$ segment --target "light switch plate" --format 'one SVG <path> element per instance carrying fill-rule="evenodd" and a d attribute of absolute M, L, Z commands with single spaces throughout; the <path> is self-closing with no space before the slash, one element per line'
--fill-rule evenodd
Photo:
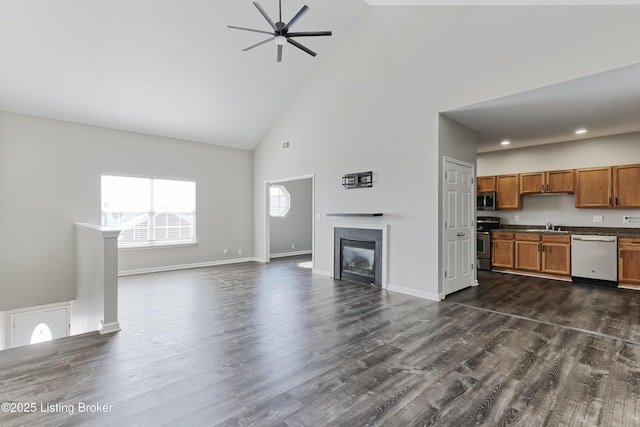
<path fill-rule="evenodd" d="M 593 216 L 593 222 L 596 223 L 602 223 L 603 221 L 603 216 Z"/>

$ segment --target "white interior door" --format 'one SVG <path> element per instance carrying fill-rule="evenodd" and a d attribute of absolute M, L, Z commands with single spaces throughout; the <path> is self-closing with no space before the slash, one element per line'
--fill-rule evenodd
<path fill-rule="evenodd" d="M 473 281 L 473 263 L 475 247 L 475 240 L 473 222 L 473 166 L 462 164 L 449 160 L 445 160 L 444 215 L 445 219 L 444 230 L 444 294 L 446 295 L 472 285 Z"/>
<path fill-rule="evenodd" d="M 11 315 L 12 331 L 12 347 L 16 347 L 63 337 L 68 336 L 69 327 L 68 310 L 67 306 L 59 308 L 16 314 Z"/>

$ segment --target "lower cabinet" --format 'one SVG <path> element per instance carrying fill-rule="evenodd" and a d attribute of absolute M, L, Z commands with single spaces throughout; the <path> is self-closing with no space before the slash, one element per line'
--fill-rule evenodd
<path fill-rule="evenodd" d="M 567 277 L 571 275 L 571 239 L 569 235 L 564 235 L 528 233 L 515 233 L 495 232 L 491 235 L 493 240 L 492 266 L 498 269 L 502 268 L 526 272 L 542 273 L 546 275 Z"/>
<path fill-rule="evenodd" d="M 510 269 L 514 268 L 514 233 L 510 232 L 495 231 L 491 233 L 492 238 L 491 243 L 492 241 L 491 261 L 492 267 Z"/>
<path fill-rule="evenodd" d="M 632 287 L 640 289 L 640 238 L 621 238 L 618 239 L 618 281 L 619 285 Z"/>
<path fill-rule="evenodd" d="M 568 235 L 543 235 L 542 240 L 541 271 L 545 273 L 566 276 L 571 276 L 571 237 Z"/>
<path fill-rule="evenodd" d="M 519 270 L 537 271 L 541 271 L 541 235 L 530 233 L 515 233 L 515 268 Z"/>

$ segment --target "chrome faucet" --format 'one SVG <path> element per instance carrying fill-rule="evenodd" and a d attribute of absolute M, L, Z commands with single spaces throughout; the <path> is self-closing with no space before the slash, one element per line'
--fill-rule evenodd
<path fill-rule="evenodd" d="M 554 226 L 555 225 L 551 222 L 548 222 L 546 225 L 546 226 L 545 230 L 548 231 L 553 230 Z"/>

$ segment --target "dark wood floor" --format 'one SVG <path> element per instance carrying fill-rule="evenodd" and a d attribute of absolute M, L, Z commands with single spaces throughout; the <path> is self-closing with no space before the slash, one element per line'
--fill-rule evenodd
<path fill-rule="evenodd" d="M 640 426 L 640 293 L 486 272 L 479 274 L 481 286 L 461 291 L 438 303 L 310 274 L 310 269 L 298 266 L 304 258 L 288 258 L 263 265 L 251 263 L 121 278 L 120 315 L 122 331 L 108 336 L 91 334 L 0 352 L 0 402 L 36 403 L 36 412 L 19 414 L 0 412 L 0 425 L 70 425 L 301 426 L 428 426 L 507 425 L 530 426 Z M 112 405 L 107 413 L 78 413 L 81 404 Z"/>

